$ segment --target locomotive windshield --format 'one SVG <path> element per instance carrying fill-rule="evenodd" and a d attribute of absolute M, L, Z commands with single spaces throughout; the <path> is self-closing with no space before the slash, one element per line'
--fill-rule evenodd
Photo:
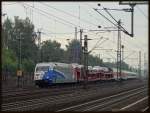
<path fill-rule="evenodd" d="M 39 71 L 48 71 L 49 67 L 50 66 L 41 66 L 36 68 L 36 72 Z"/>

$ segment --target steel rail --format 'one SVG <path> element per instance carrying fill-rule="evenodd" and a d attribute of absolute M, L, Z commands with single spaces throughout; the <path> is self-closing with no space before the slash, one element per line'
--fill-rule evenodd
<path fill-rule="evenodd" d="M 81 104 L 69 107 L 62 109 L 58 110 L 58 113 L 60 111 L 64 111 L 72 109 L 72 108 L 81 107 L 85 105 L 93 104 L 93 103 L 106 100 L 109 99 L 119 96 L 125 94 L 138 90 L 142 88 L 146 88 L 145 87 L 141 87 L 139 88 L 138 88 L 127 91 L 114 95 L 102 98 L 94 100 Z"/>

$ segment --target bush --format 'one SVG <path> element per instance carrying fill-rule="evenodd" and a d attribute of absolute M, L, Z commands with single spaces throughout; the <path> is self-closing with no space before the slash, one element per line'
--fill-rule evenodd
<path fill-rule="evenodd" d="M 3 47 L 2 52 L 2 70 L 5 71 L 12 71 L 12 72 L 16 71 L 17 67 L 17 59 L 15 55 L 11 49 L 4 49 Z"/>
<path fill-rule="evenodd" d="M 29 72 L 33 72 L 34 70 L 35 65 L 33 61 L 25 59 L 23 59 L 22 64 L 23 71 Z"/>

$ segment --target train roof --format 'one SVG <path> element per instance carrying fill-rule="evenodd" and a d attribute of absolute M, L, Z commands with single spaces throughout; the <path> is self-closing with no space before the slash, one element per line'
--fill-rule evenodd
<path fill-rule="evenodd" d="M 37 63 L 36 66 L 47 66 L 56 67 L 54 66 L 66 67 L 71 66 L 75 68 L 75 67 L 79 67 L 80 68 L 84 66 L 82 65 L 80 65 L 76 63 L 67 64 L 67 63 L 53 62 L 43 62 L 41 63 Z"/>
<path fill-rule="evenodd" d="M 137 74 L 138 73 L 130 71 L 124 70 L 122 70 L 122 72 L 127 73 L 133 74 Z M 113 72 L 117 72 L 117 68 L 112 68 L 113 70 Z"/>
<path fill-rule="evenodd" d="M 49 66 L 55 64 L 52 62 L 44 62 L 40 63 L 37 63 L 36 66 Z"/>
<path fill-rule="evenodd" d="M 109 71 L 108 67 L 95 66 L 93 68 L 94 70 L 98 70 Z"/>
<path fill-rule="evenodd" d="M 70 64 L 63 63 L 53 62 L 44 62 L 40 63 L 37 63 L 36 66 L 53 66 L 51 67 L 58 66 L 65 66 L 63 67 L 70 65 Z"/>

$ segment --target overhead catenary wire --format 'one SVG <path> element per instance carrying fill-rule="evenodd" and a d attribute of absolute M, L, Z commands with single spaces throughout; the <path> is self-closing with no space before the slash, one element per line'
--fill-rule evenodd
<path fill-rule="evenodd" d="M 142 11 L 144 10 L 141 10 L 139 6 L 136 6 L 136 7 L 147 20 L 148 18 L 148 16 Z"/>
<path fill-rule="evenodd" d="M 100 38 L 100 40 L 95 44 L 95 46 L 89 51 L 89 53 L 92 52 L 96 47 L 99 47 L 99 45 L 100 45 L 105 42 L 105 41 L 108 40 L 108 38 L 105 39 L 105 40 L 103 40 L 99 45 L 98 44 L 101 41 L 101 39 L 103 39 L 103 37 Z M 97 45 L 98 45 L 98 46 Z"/>
<path fill-rule="evenodd" d="M 45 28 L 43 28 L 44 30 L 50 32 L 52 34 L 61 34 L 59 35 L 64 34 L 74 34 L 74 32 L 54 32 L 49 30 Z"/>
<path fill-rule="evenodd" d="M 103 8 L 106 13 L 117 23 L 119 22 L 111 15 L 111 14 L 106 8 Z M 122 27 L 121 24 L 120 27 Z"/>
<path fill-rule="evenodd" d="M 48 20 L 51 19 L 49 16 L 42 12 L 38 12 L 40 11 L 33 8 L 35 12 L 44 16 L 48 18 Z M 57 19 L 58 22 L 72 28 L 75 28 L 73 26 L 69 25 L 58 20 Z M 27 7 L 29 5 L 24 4 L 20 4 L 24 7 Z M 51 32 L 50 34 L 52 34 Z M 40 17 L 40 16 L 39 15 L 39 17 Z M 57 32 L 57 34 L 58 34 L 58 33 Z"/>
<path fill-rule="evenodd" d="M 60 19 L 61 21 L 66 22 L 62 24 L 68 25 L 67 26 L 70 26 L 73 28 L 76 26 L 77 27 L 77 26 L 79 27 L 79 26 L 72 23 L 59 17 L 56 16 L 48 12 L 47 12 L 35 7 L 33 7 L 27 4 L 23 3 L 25 5 L 34 9 L 34 10 L 37 10 L 45 14 L 55 18 L 54 17 L 57 18 L 57 21 L 59 21 L 60 22 Z M 40 13 L 41 14 L 41 13 Z M 61 22 L 62 23 L 62 22 Z M 67 24 L 66 24 L 67 23 Z"/>
<path fill-rule="evenodd" d="M 106 19 L 108 21 L 114 25 L 114 26 L 118 27 L 118 21 L 117 23 L 117 24 L 116 24 L 109 19 L 101 13 L 98 11 L 98 9 L 93 8 L 93 9 Z M 128 32 L 129 31 L 126 31 L 120 24 L 120 26 L 123 30 L 122 31 L 127 34 L 130 35 Z M 114 19 L 110 13 L 108 13 L 113 19 Z M 108 11 L 107 10 L 107 12 L 108 12 Z M 116 20 L 115 19 L 115 21 L 116 21 Z"/>
<path fill-rule="evenodd" d="M 61 39 L 62 40 L 68 39 L 68 37 L 60 37 L 58 38 L 59 37 L 55 38 L 54 36 L 53 37 L 51 33 L 47 33 L 47 32 L 42 32 L 43 33 L 43 35 L 45 35 L 48 36 L 51 35 L 51 37 L 50 38 L 54 38 L 54 40 L 57 40 L 58 39 L 60 40 Z M 73 36 L 72 39 L 73 39 Z M 48 38 L 49 38 L 49 37 Z"/>
<path fill-rule="evenodd" d="M 73 26 L 72 28 L 74 28 Z"/>
<path fill-rule="evenodd" d="M 43 3 L 40 4 L 44 4 L 43 5 L 56 10 L 64 13 L 75 18 L 79 19 L 79 17 L 69 13 L 60 9 L 54 7 L 50 5 Z M 96 26 L 98 26 L 96 24 L 92 23 L 91 22 L 84 19 L 80 18 L 80 20 L 91 25 Z M 80 25 L 79 26 L 80 28 Z"/>
<path fill-rule="evenodd" d="M 86 5 L 93 10 L 90 11 L 93 11 L 96 12 L 94 11 L 92 6 L 88 4 L 84 4 Z M 100 19 L 92 16 L 95 20 L 100 21 Z M 101 23 L 103 27 L 107 27 L 102 23 L 104 22 Z M 91 15 L 89 12 L 85 12 L 88 13 Z"/>
<path fill-rule="evenodd" d="M 92 8 L 97 12 L 107 20 L 111 23 L 117 27 L 117 24 L 114 23 L 109 19 L 97 10 L 98 9 Z"/>
<path fill-rule="evenodd" d="M 9 4 L 4 3 L 1 5 L 11 5 L 18 4 L 16 2 L 14 3 L 7 3 Z"/>
<path fill-rule="evenodd" d="M 135 51 L 131 48 L 134 47 L 134 48 L 136 47 L 137 49 L 141 49 L 141 47 L 140 48 L 138 44 L 131 44 L 131 43 L 130 44 L 128 40 L 125 40 L 125 37 L 123 38 L 125 43 L 128 45 L 127 47 L 129 47 L 130 46 L 130 50 L 132 50 Z M 109 40 L 112 44 L 117 43 L 110 39 Z M 131 46 L 133 46 L 131 47 Z M 144 44 L 143 44 L 144 45 Z"/>
<path fill-rule="evenodd" d="M 129 46 L 126 46 L 130 48 L 128 49 L 133 52 L 134 51 L 135 53 L 135 50 L 133 48 L 132 50 L 133 44 L 131 48 L 131 44 L 126 40 L 124 42 Z M 113 44 L 114 44 L 113 40 L 109 39 L 109 41 Z M 138 49 L 140 48 L 134 45 L 134 48 L 136 47 Z M 115 43 L 117 43 L 116 41 Z M 124 45 L 125 45 L 125 44 L 124 43 Z M 126 47 L 126 49 L 127 49 L 127 48 Z M 124 50 L 124 52 L 125 52 L 125 51 Z"/>
<path fill-rule="evenodd" d="M 129 45 L 128 46 L 130 45 L 130 48 L 132 46 L 133 47 L 134 45 L 134 49 L 136 47 L 138 49 L 144 51 L 141 47 L 138 46 L 140 45 L 133 43 L 135 44 L 131 44 L 128 42 L 130 41 L 124 40 L 125 43 Z"/>
<path fill-rule="evenodd" d="M 127 51 L 127 52 L 131 52 L 131 54 L 128 55 L 124 59 L 128 59 L 128 57 L 132 55 L 132 53 L 135 53 L 135 50 L 133 50 L 130 48 L 130 51 Z M 112 40 L 109 39 L 110 42 L 112 42 L 114 44 L 112 41 Z M 116 50 L 114 52 L 116 52 Z M 125 50 L 124 52 L 126 52 Z M 132 51 L 131 50 L 132 50 Z"/>
<path fill-rule="evenodd" d="M 65 36 L 74 34 L 74 32 L 54 32 L 49 30 L 45 28 L 42 28 L 42 31 L 45 31 L 40 33 L 44 34 L 45 34 L 45 33 L 50 35 L 53 36 L 57 34 L 58 35 L 65 35 Z"/>
<path fill-rule="evenodd" d="M 80 27 L 80 5 L 78 6 L 79 10 L 79 18 L 78 16 L 79 25 Z"/>

